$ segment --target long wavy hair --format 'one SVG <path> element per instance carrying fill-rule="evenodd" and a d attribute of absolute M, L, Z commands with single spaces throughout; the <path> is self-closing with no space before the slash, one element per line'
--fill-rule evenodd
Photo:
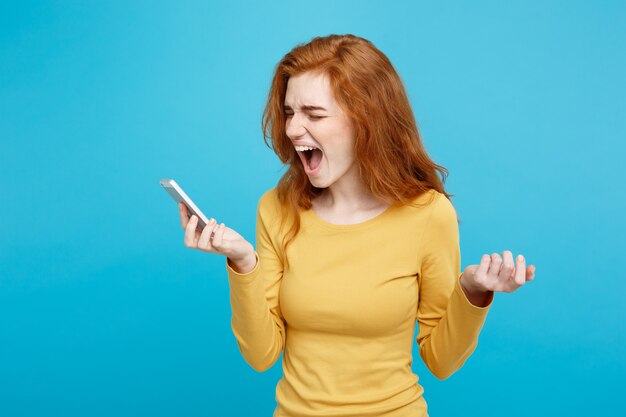
<path fill-rule="evenodd" d="M 447 169 L 434 163 L 427 154 L 422 142 L 411 106 L 400 77 L 388 58 L 368 40 L 351 34 L 340 35 L 333 34 L 323 37 L 316 37 L 307 43 L 297 45 L 283 57 L 276 66 L 262 119 L 262 129 L 265 142 L 288 168 L 276 187 L 282 211 L 280 228 L 290 223 L 291 227 L 284 236 L 280 255 L 286 270 L 289 266 L 286 251 L 287 247 L 295 238 L 300 230 L 300 211 L 312 208 L 311 200 L 322 193 L 323 189 L 315 187 L 311 184 L 291 141 L 286 134 L 284 101 L 289 78 L 306 72 L 322 73 L 328 76 L 336 102 L 348 116 L 355 128 L 355 160 L 358 165 L 360 178 L 372 195 L 395 206 L 410 204 L 417 197 L 431 189 L 441 192 L 449 199 L 455 195 L 446 193 L 443 185 L 448 174 Z"/>

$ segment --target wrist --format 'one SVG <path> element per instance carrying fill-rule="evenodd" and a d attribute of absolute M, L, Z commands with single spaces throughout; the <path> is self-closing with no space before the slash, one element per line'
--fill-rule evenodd
<path fill-rule="evenodd" d="M 475 283 L 471 282 L 466 273 L 467 272 L 463 272 L 460 278 L 460 284 L 462 288 L 466 294 L 477 294 L 486 293 L 487 291 L 483 289 L 482 290 L 475 285 Z"/>
<path fill-rule="evenodd" d="M 484 307 L 489 306 L 493 298 L 493 291 L 489 290 L 479 289 L 469 283 L 467 278 L 465 277 L 465 273 L 462 273 L 460 280 L 460 284 L 461 288 L 469 302 L 473 305 L 479 307 Z"/>
<path fill-rule="evenodd" d="M 253 249 L 242 258 L 227 258 L 231 266 L 237 273 L 244 274 L 251 272 L 255 268 L 257 260 Z"/>

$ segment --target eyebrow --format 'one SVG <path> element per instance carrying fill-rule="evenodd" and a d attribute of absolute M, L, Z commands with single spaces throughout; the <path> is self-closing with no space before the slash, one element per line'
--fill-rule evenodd
<path fill-rule="evenodd" d="M 311 105 L 304 105 L 300 108 L 306 111 L 318 110 L 327 111 L 324 107 Z M 292 110 L 292 109 L 289 105 L 285 104 L 285 109 L 287 109 Z"/>

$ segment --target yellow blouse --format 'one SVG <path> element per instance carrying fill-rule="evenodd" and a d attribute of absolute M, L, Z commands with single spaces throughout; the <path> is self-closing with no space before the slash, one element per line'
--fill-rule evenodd
<path fill-rule="evenodd" d="M 470 303 L 460 286 L 460 246 L 456 212 L 450 201 L 441 192 L 430 190 L 413 200 L 422 207 L 391 207 L 377 216 L 359 224 L 337 225 L 324 221 L 311 209 L 301 212 L 301 230 L 287 251 L 291 269 L 285 271 L 277 253 L 282 237 L 278 230 L 280 211 L 276 188 L 271 188 L 259 199 L 256 220 L 256 267 L 247 274 L 238 274 L 226 260 L 232 311 L 232 329 L 243 357 L 257 372 L 265 371 L 275 363 L 282 352 L 283 377 L 277 384 L 275 417 L 342 416 L 416 417 L 428 415 L 422 387 L 412 369 L 412 347 L 417 319 L 419 331 L 416 339 L 422 359 L 437 378 L 444 379 L 460 368 L 476 347 L 479 334 L 490 306 L 478 307 Z"/>

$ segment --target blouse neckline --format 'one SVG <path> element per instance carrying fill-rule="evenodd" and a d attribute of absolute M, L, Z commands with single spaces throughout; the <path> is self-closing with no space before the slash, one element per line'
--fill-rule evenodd
<path fill-rule="evenodd" d="M 377 223 L 389 215 L 395 205 L 393 204 L 387 207 L 384 211 L 369 219 L 358 223 L 348 224 L 335 224 L 324 220 L 316 214 L 312 207 L 304 212 L 304 213 L 308 214 L 313 223 L 321 227 L 332 230 L 339 231 L 349 231 L 358 230 L 369 227 Z"/>

